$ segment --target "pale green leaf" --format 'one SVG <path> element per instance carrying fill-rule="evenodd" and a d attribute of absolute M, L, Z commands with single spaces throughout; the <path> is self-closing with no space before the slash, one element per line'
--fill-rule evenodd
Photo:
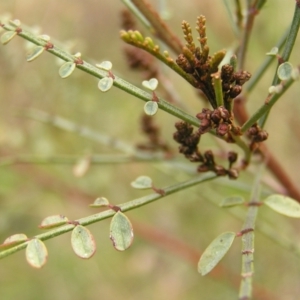
<path fill-rule="evenodd" d="M 158 84 L 158 80 L 155 78 L 151 78 L 153 79 L 143 81 L 142 84 L 144 87 L 152 91 L 153 91 L 157 88 Z"/>
<path fill-rule="evenodd" d="M 99 64 L 96 64 L 97 67 L 104 70 L 108 71 L 112 69 L 112 63 L 109 61 L 104 61 Z"/>
<path fill-rule="evenodd" d="M 13 31 L 6 31 L 8 32 L 4 32 L 1 37 L 1 42 L 4 46 L 5 45 L 13 39 L 17 34 L 17 32 Z"/>
<path fill-rule="evenodd" d="M 300 218 L 300 204 L 295 200 L 286 196 L 278 194 L 274 194 L 267 197 L 264 202 L 265 204 L 275 211 L 286 216 L 287 216 L 295 218 Z"/>
<path fill-rule="evenodd" d="M 280 80 L 287 80 L 291 78 L 293 70 L 293 68 L 292 64 L 288 62 L 284 62 L 278 67 L 277 74 Z"/>
<path fill-rule="evenodd" d="M 98 88 L 103 92 L 106 92 L 107 91 L 112 87 L 113 83 L 113 78 L 109 77 L 105 77 L 101 79 L 98 84 Z"/>
<path fill-rule="evenodd" d="M 210 272 L 219 262 L 224 256 L 227 253 L 231 246 L 236 235 L 234 232 L 224 232 L 211 242 L 210 245 L 206 248 L 199 261 L 198 266 L 198 271 L 203 276 Z"/>
<path fill-rule="evenodd" d="M 26 259 L 27 261 L 32 267 L 36 268 L 40 268 L 44 266 L 47 261 L 48 254 L 47 249 L 44 243 L 40 240 L 36 238 L 33 238 L 35 239 L 30 240 L 26 248 Z"/>
<path fill-rule="evenodd" d="M 132 187 L 138 189 L 147 189 L 152 188 L 152 179 L 150 177 L 146 176 L 140 176 L 134 180 L 131 184 Z"/>
<path fill-rule="evenodd" d="M 9 248 L 24 242 L 28 240 L 28 237 L 24 234 L 14 234 L 5 239 L 5 241 L 0 246 L 0 248 L 1 250 Z"/>
<path fill-rule="evenodd" d="M 29 52 L 26 57 L 27 62 L 31 62 L 32 61 L 42 54 L 45 49 L 43 46 L 34 46 Z"/>
<path fill-rule="evenodd" d="M 59 74 L 61 78 L 66 78 L 71 75 L 74 70 L 76 67 L 76 66 L 75 62 L 67 62 L 65 63 L 61 66 L 59 70 Z"/>
<path fill-rule="evenodd" d="M 44 34 L 40 35 L 37 37 L 47 42 L 51 40 L 49 39 L 51 39 L 49 35 Z"/>
<path fill-rule="evenodd" d="M 149 101 L 145 103 L 144 107 L 144 111 L 147 115 L 152 116 L 156 114 L 158 110 L 158 105 L 156 101 Z"/>
<path fill-rule="evenodd" d="M 276 56 L 277 55 L 279 50 L 278 47 L 273 47 L 270 51 L 265 54 L 271 56 Z"/>
<path fill-rule="evenodd" d="M 101 197 L 97 198 L 94 202 L 95 203 L 88 205 L 91 207 L 107 207 L 109 204 L 108 198 L 107 200 L 105 197 Z"/>
<path fill-rule="evenodd" d="M 39 228 L 43 229 L 47 229 L 57 227 L 65 224 L 69 222 L 68 218 L 62 215 L 51 215 L 53 216 L 49 216 L 45 218 L 44 218 L 39 226 Z"/>
<path fill-rule="evenodd" d="M 113 217 L 111 221 L 110 228 L 110 239 L 112 240 L 113 244 L 113 245 L 116 250 L 123 251 L 130 247 L 132 243 L 133 239 L 133 229 L 130 220 L 123 213 L 119 211 Z"/>
<path fill-rule="evenodd" d="M 87 228 L 81 225 L 77 225 L 72 231 L 71 238 L 71 244 L 74 251 L 76 255 L 80 257 L 80 258 L 87 259 L 93 256 L 96 250 L 96 246 L 95 241 L 93 236 Z"/>
<path fill-rule="evenodd" d="M 243 204 L 244 202 L 244 198 L 240 196 L 230 196 L 232 197 L 228 197 L 222 200 L 222 202 L 220 204 L 221 207 L 230 207 Z"/>

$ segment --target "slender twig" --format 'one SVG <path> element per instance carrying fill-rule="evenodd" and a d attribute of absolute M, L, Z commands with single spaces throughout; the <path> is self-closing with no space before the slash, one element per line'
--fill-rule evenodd
<path fill-rule="evenodd" d="M 122 204 L 118 204 L 118 206 L 121 210 L 123 212 L 129 211 L 148 204 L 155 201 L 172 194 L 191 187 L 197 185 L 201 183 L 215 179 L 217 176 L 211 173 L 206 174 L 201 176 L 198 176 L 190 180 L 166 187 L 162 189 L 163 193 L 154 193 Z M 111 217 L 117 212 L 111 209 L 110 209 L 105 211 L 86 217 L 78 219 L 73 222 L 85 226 L 92 224 Z M 35 238 L 39 239 L 44 241 L 63 234 L 72 230 L 76 225 L 72 224 L 68 224 L 35 236 Z M 26 248 L 28 241 L 8 249 L 0 252 L 0 259 Z"/>
<path fill-rule="evenodd" d="M 243 133 L 245 132 L 255 123 L 264 115 L 268 112 L 279 99 L 295 81 L 293 78 L 291 78 L 285 82 L 282 83 L 282 90 L 278 93 L 271 95 L 271 97 L 266 99 L 266 100 L 262 106 L 248 119 L 246 123 L 244 123 L 241 129 Z M 300 67 L 297 68 L 300 70 Z"/>
<path fill-rule="evenodd" d="M 113 84 L 117 87 L 145 102 L 152 101 L 153 95 L 139 88 L 119 77 L 114 74 L 114 79 Z M 158 104 L 159 108 L 182 120 L 195 126 L 199 127 L 200 124 L 197 118 L 192 116 L 175 106 L 166 101 L 160 97 L 158 97 Z M 108 76 L 108 72 L 107 72 L 92 65 L 85 61 L 82 61 L 82 64 L 77 64 L 76 67 L 81 70 L 82 70 L 91 75 L 100 79 Z M 42 39 L 37 37 L 29 32 L 23 30 L 18 33 L 19 36 L 35 44 L 40 46 L 47 47 L 48 43 Z M 59 48 L 54 45 L 52 48 L 47 48 L 48 52 L 66 61 L 74 61 L 74 56 Z M 2 24 L 2 27 L 6 30 L 14 31 L 16 28 L 10 25 Z"/>
<path fill-rule="evenodd" d="M 277 57 L 273 55 L 268 55 L 258 69 L 248 82 L 245 84 L 245 88 L 243 90 L 245 94 L 247 94 L 251 92 L 256 85 L 260 80 L 263 75 L 274 60 Z M 276 45 L 276 46 L 279 50 L 280 51 L 285 43 L 287 37 L 289 32 L 289 29 L 284 32 L 284 33 Z"/>
<path fill-rule="evenodd" d="M 144 26 L 150 30 L 150 32 L 154 32 L 154 30 L 151 24 L 150 23 L 144 16 L 136 7 L 132 2 L 133 1 L 127 0 L 121 0 L 123 3 L 134 15 Z"/>
<path fill-rule="evenodd" d="M 237 15 L 234 15 L 231 8 L 229 4 L 231 1 L 227 0 L 223 0 L 223 2 L 227 11 L 232 28 L 234 33 L 237 38 L 239 38 L 241 25 L 241 21 L 239 17 L 242 17 L 242 15 L 238 14 L 238 10 L 236 14 Z M 235 1 L 238 2 L 239 2 L 239 0 Z M 238 18 L 235 18 L 236 17 Z"/>
<path fill-rule="evenodd" d="M 9 165 L 18 164 L 62 164 L 70 165 L 76 164 L 79 160 L 84 158 L 84 155 L 55 155 L 51 156 L 29 155 L 18 155 L 15 156 L 0 157 L 0 167 L 9 166 Z M 113 155 L 105 154 L 101 154 L 85 155 L 88 157 L 90 165 L 103 164 L 117 164 L 137 162 L 157 162 L 161 161 L 165 162 L 166 158 L 164 155 L 145 153 L 144 157 L 134 157 L 133 155 L 119 154 Z"/>
<path fill-rule="evenodd" d="M 243 70 L 245 61 L 246 54 L 250 37 L 252 30 L 254 19 L 256 14 L 255 13 L 254 9 L 251 5 L 250 1 L 247 1 L 247 12 L 245 28 L 243 34 L 237 56 L 238 62 L 238 70 Z"/>
<path fill-rule="evenodd" d="M 259 196 L 260 190 L 260 181 L 264 165 L 259 172 L 253 185 L 252 194 L 250 200 L 247 205 L 249 205 L 245 221 L 241 231 L 242 235 L 242 272 L 241 274 L 242 278 L 240 286 L 239 297 L 240 300 L 250 299 L 252 295 L 252 282 L 254 267 L 254 233 L 255 223 L 258 211 Z"/>
<path fill-rule="evenodd" d="M 289 33 L 286 41 L 284 50 L 282 56 L 282 58 L 278 65 L 278 66 L 283 62 L 288 60 L 293 49 L 296 40 L 300 25 L 300 7 L 299 3 L 296 3 L 295 6 L 294 14 Z M 263 128 L 266 122 L 268 117 L 269 111 L 266 111 L 259 121 L 259 125 Z M 275 73 L 272 85 L 277 85 L 280 81 L 278 77 L 277 72 L 275 72 Z"/>
<path fill-rule="evenodd" d="M 144 0 L 132 0 L 132 2 L 145 17 L 148 20 L 155 30 L 155 33 L 157 37 L 158 37 L 172 49 L 176 54 L 180 54 L 182 50 L 183 46 L 181 42 L 177 37 L 170 29 L 165 22 L 161 19 L 159 15 L 156 11 L 151 5 L 150 3 Z"/>

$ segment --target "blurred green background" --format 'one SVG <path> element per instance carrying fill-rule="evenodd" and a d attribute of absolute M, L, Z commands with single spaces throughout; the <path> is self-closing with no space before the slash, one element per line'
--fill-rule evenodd
<path fill-rule="evenodd" d="M 224 210 L 212 203 L 209 199 L 217 203 L 227 196 L 238 193 L 248 199 L 254 175 L 250 171 L 242 175 L 238 182 L 223 180 L 204 184 L 168 197 L 148 206 L 126 213 L 134 225 L 135 239 L 131 248 L 123 253 L 115 251 L 109 239 L 109 219 L 89 227 L 97 241 L 97 252 L 90 260 L 84 261 L 76 257 L 70 246 L 70 233 L 45 242 L 49 253 L 49 262 L 40 270 L 33 269 L 26 263 L 24 250 L 0 261 L 0 299 L 55 299 L 59 300 L 78 299 L 209 299 L 236 299 L 241 266 L 240 241 L 236 241 L 219 268 L 209 276 L 201 277 L 197 272 L 197 259 L 210 241 L 223 231 L 240 231 L 245 211 L 236 209 Z M 132 144 L 146 141 L 140 130 L 139 123 L 144 103 L 113 87 L 108 93 L 101 93 L 97 88 L 97 79 L 77 70 L 69 78 L 62 80 L 58 75 L 59 61 L 47 52 L 31 63 L 26 62 L 26 41 L 17 37 L 4 47 L 0 46 L 0 150 L 1 160 L 19 155 L 76 155 L 121 153 L 108 147 L 79 136 L 21 116 L 16 113 L 23 109 L 33 108 L 57 115 Z M 45 216 L 62 213 L 72 220 L 98 212 L 87 205 L 99 196 L 107 197 L 114 205 L 148 194 L 130 187 L 130 182 L 141 174 L 151 176 L 157 186 L 163 187 L 192 177 L 183 170 L 159 163 L 93 165 L 84 177 L 78 178 L 73 175 L 73 165 L 27 165 L 17 164 L 0 167 L 0 241 L 15 233 L 22 232 L 31 237 L 41 232 L 37 226 Z M 142 75 L 129 70 L 123 53 L 124 43 L 119 39 L 120 13 L 124 7 L 121 1 L 35 0 L 0 0 L 0 14 L 9 12 L 12 17 L 66 45 L 73 45 L 71 52 L 81 52 L 85 60 L 98 63 L 104 60 L 112 60 L 114 73 L 141 87 Z M 299 279 L 300 273 L 299 258 L 277 245 L 257 231 L 256 238 L 254 288 L 257 293 L 254 299 L 296 299 L 300 292 Z M 298 157 L 300 146 L 299 114 L 300 110 L 299 99 L 300 87 L 297 81 L 273 109 L 266 127 L 270 134 L 267 143 L 294 180 L 298 181 L 300 163 Z M 211 53 L 224 48 L 231 48 L 235 42 L 223 1 L 165 1 L 170 17 L 167 24 L 182 38 L 180 25 L 183 19 L 195 27 L 197 15 L 204 14 L 207 19 L 207 32 Z M 293 15 L 294 1 L 273 0 L 268 2 L 257 18 L 250 43 L 246 69 L 253 73 L 286 29 Z M 299 244 L 299 222 L 282 217 L 263 207 L 259 210 L 258 224 L 268 222 L 278 234 Z M 192 88 L 169 70 L 162 68 L 179 96 L 195 115 L 204 106 Z M 276 67 L 275 62 L 250 97 L 248 107 L 250 112 L 255 111 L 264 101 Z M 174 150 L 178 148 L 172 138 L 176 119 L 161 111 L 155 117 L 163 137 Z M 218 144 L 209 136 L 201 140 L 201 149 L 218 149 Z M 289 61 L 299 65 L 299 38 Z M 242 220 L 235 219 L 229 212 L 238 212 Z M 160 1 L 151 1 L 157 8 Z M 266 179 L 272 180 L 271 175 L 266 173 Z"/>

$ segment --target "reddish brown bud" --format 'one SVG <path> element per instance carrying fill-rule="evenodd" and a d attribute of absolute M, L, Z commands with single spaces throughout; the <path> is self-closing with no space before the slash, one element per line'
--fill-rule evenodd
<path fill-rule="evenodd" d="M 231 98 L 235 98 L 236 97 L 241 93 L 242 89 L 241 85 L 237 85 L 233 86 L 230 90 L 229 94 Z"/>
<path fill-rule="evenodd" d="M 230 151 L 228 154 L 228 159 L 230 163 L 231 164 L 235 163 L 237 160 L 238 156 L 239 155 L 235 152 Z"/>
<path fill-rule="evenodd" d="M 228 134 L 229 129 L 229 125 L 226 123 L 221 123 L 218 127 L 216 131 L 217 135 L 222 136 L 224 136 L 227 132 Z"/>
<path fill-rule="evenodd" d="M 214 170 L 216 174 L 216 175 L 221 176 L 225 176 L 227 174 L 227 170 L 222 166 L 218 165 L 216 165 L 214 169 Z"/>
<path fill-rule="evenodd" d="M 198 165 L 197 171 L 203 173 L 201 172 L 205 172 L 209 171 L 209 169 L 207 165 L 203 164 L 199 166 Z"/>

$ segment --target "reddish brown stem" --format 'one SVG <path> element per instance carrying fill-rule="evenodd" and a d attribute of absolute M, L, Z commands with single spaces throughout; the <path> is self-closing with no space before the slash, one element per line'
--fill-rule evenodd
<path fill-rule="evenodd" d="M 162 20 L 157 12 L 151 5 L 148 1 L 142 0 L 133 0 L 131 1 L 146 18 L 151 24 L 152 26 L 155 30 L 155 34 L 173 50 L 176 54 L 180 54 L 182 50 L 183 46 L 181 42 L 178 38 L 170 29 L 164 21 Z"/>

